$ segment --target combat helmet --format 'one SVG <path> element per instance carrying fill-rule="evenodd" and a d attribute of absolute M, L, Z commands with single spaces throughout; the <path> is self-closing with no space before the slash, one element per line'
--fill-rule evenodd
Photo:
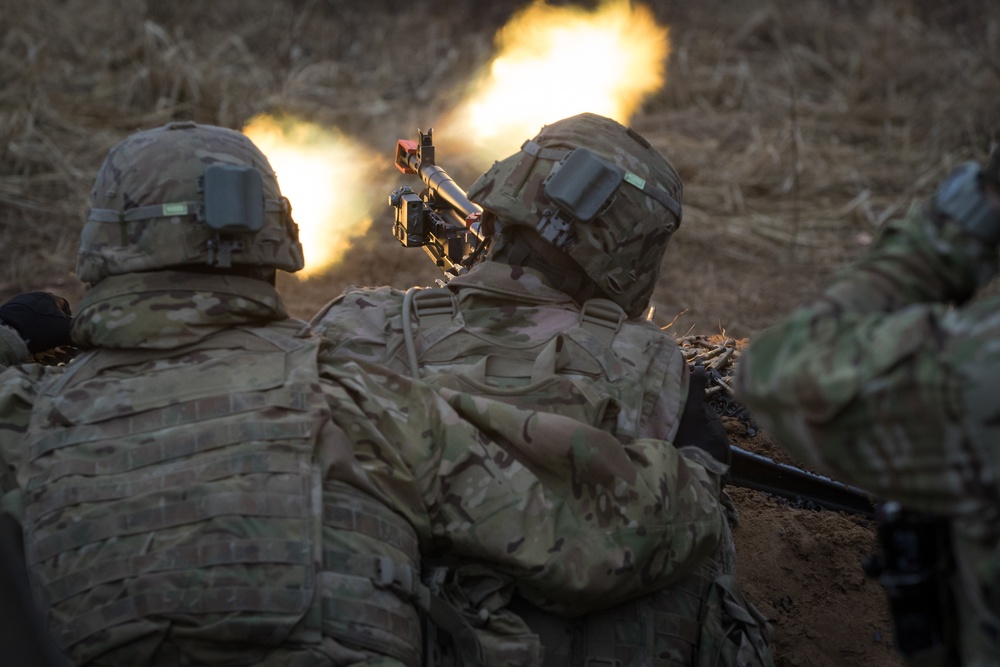
<path fill-rule="evenodd" d="M 303 251 L 287 199 L 281 196 L 275 174 L 264 154 L 246 136 L 234 130 L 186 121 L 134 133 L 112 148 L 99 171 L 91 193 L 91 207 L 82 232 L 77 265 L 79 279 L 94 285 L 107 276 L 185 266 L 224 271 L 245 268 L 297 271 L 304 267 Z"/>
<path fill-rule="evenodd" d="M 641 135 L 611 119 L 586 112 L 546 126 L 517 153 L 496 163 L 471 186 L 468 198 L 499 217 L 499 227 L 518 226 L 531 228 L 574 260 L 606 297 L 620 305 L 630 317 L 639 317 L 646 309 L 659 275 L 662 258 L 670 238 L 681 222 L 682 183 L 676 171 Z"/>

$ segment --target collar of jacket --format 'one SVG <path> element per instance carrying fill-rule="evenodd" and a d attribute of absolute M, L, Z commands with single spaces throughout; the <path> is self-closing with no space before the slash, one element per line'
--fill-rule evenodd
<path fill-rule="evenodd" d="M 474 266 L 468 273 L 457 277 L 448 282 L 447 287 L 455 289 L 471 288 L 492 293 L 523 302 L 542 304 L 558 304 L 575 305 L 574 301 L 569 295 L 552 287 L 541 272 L 528 267 L 516 266 L 490 260 L 486 260 Z"/>
<path fill-rule="evenodd" d="M 197 342 L 219 331 L 241 325 L 260 325 L 289 317 L 275 287 L 264 281 L 245 277 L 169 271 L 109 276 L 90 289 L 84 297 L 73 323 L 71 333 L 74 344 L 82 348 L 102 347 L 113 348 L 169 349 Z"/>

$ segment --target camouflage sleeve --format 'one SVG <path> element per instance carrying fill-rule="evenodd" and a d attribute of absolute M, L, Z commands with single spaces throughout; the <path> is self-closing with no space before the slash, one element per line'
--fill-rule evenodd
<path fill-rule="evenodd" d="M 377 363 L 383 363 L 388 355 L 386 332 L 389 321 L 393 315 L 400 313 L 403 291 L 388 287 L 351 287 L 320 310 L 312 319 L 311 325 L 316 332 L 329 342 L 334 353 L 345 357 Z"/>
<path fill-rule="evenodd" d="M 26 344 L 14 329 L 0 323 L 0 367 L 5 368 L 17 363 L 25 361 L 29 358 L 29 351 Z"/>
<path fill-rule="evenodd" d="M 970 237 L 958 225 L 932 214 L 927 205 L 915 207 L 907 217 L 888 223 L 866 256 L 843 272 L 832 282 L 816 305 L 826 304 L 831 309 L 859 313 L 891 313 L 911 304 L 956 302 L 961 303 L 971 297 L 976 288 L 986 284 L 997 272 L 996 250 Z"/>
<path fill-rule="evenodd" d="M 555 611 L 575 615 L 664 587 L 691 571 L 719 544 L 724 528 L 717 477 L 664 441 L 640 440 L 624 445 L 604 431 L 569 418 L 523 408 L 460 391 L 432 387 L 372 365 L 328 359 L 325 376 L 339 386 L 343 399 L 333 405 L 337 423 L 354 441 L 357 458 L 380 489 L 414 525 L 423 545 L 441 555 L 488 563 L 515 578 L 528 599 Z"/>
<path fill-rule="evenodd" d="M 889 226 L 864 258 L 837 277 L 817 301 L 796 311 L 782 323 L 754 337 L 740 361 L 736 381 L 737 393 L 765 429 L 797 459 L 883 497 L 892 497 L 918 509 L 953 514 L 977 511 L 996 501 L 997 456 L 991 451 L 1000 436 L 989 423 L 994 420 L 996 388 L 1000 370 L 1000 353 L 991 353 L 983 338 L 997 335 L 996 305 L 953 309 L 946 302 L 963 302 L 995 272 L 995 252 L 966 236 L 957 226 L 933 219 L 925 210 L 914 210 L 908 217 Z"/>
<path fill-rule="evenodd" d="M 14 503 L 11 493 L 17 488 L 16 479 L 16 465 L 20 458 L 20 443 L 26 428 L 31 409 L 31 383 L 26 380 L 25 374 L 21 369 L 9 367 L 24 362 L 30 357 L 27 346 L 15 330 L 5 325 L 0 324 L 0 369 L 9 369 L 0 373 L 0 493 L 3 497 L 3 510 L 16 512 L 15 508 L 10 506 Z"/>
<path fill-rule="evenodd" d="M 0 373 L 0 494 L 3 498 L 2 509 L 11 513 L 20 519 L 20 495 L 18 490 L 17 475 L 24 436 L 27 430 L 33 407 L 36 387 L 41 376 L 46 370 L 38 364 L 26 364 L 6 369 Z"/>

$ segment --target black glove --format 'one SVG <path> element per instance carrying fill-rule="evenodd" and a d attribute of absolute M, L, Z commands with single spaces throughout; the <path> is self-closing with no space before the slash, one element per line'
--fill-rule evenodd
<path fill-rule="evenodd" d="M 63 346 L 71 345 L 70 330 L 72 315 L 68 302 L 63 298 L 47 292 L 31 292 L 19 294 L 0 306 L 0 322 L 14 328 L 27 345 L 30 352 L 35 354 Z"/>
<path fill-rule="evenodd" d="M 727 466 L 731 464 L 731 453 L 729 440 L 719 415 L 704 401 L 705 391 L 709 378 L 704 366 L 699 364 L 692 368 L 688 395 L 675 440 L 676 447 L 694 446 L 703 449 L 714 458 Z"/>

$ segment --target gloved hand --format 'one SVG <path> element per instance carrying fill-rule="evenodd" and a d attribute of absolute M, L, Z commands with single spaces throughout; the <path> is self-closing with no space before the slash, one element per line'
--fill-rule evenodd
<path fill-rule="evenodd" d="M 731 462 L 731 451 L 727 434 L 719 416 L 705 401 L 705 392 L 709 379 L 708 373 L 700 363 L 691 370 L 689 392 L 674 443 L 676 447 L 694 446 L 703 449 L 714 458 L 728 467 Z"/>
<path fill-rule="evenodd" d="M 63 346 L 71 345 L 70 328 L 72 321 L 71 310 L 66 300 L 51 293 L 38 291 L 19 294 L 0 306 L 0 322 L 14 328 L 27 345 L 30 352 L 35 354 Z"/>

